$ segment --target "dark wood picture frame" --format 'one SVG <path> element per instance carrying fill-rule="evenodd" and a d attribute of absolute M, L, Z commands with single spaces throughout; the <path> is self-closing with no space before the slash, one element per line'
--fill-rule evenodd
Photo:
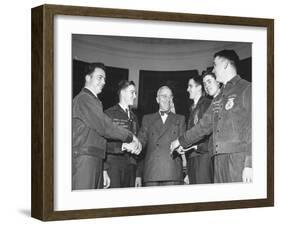
<path fill-rule="evenodd" d="M 32 9 L 32 117 L 32 188 L 31 213 L 32 217 L 45 221 L 55 220 L 91 218 L 122 216 L 181 212 L 211 210 L 274 206 L 274 19 L 269 19 L 253 18 L 222 16 L 201 15 L 178 13 L 143 11 L 116 9 L 82 7 L 54 5 L 43 5 Z M 111 208 L 87 209 L 63 211 L 54 211 L 54 155 L 53 144 L 54 122 L 54 25 L 54 15 L 63 15 L 116 18 L 184 22 L 226 25 L 233 25 L 263 27 L 267 29 L 267 198 L 263 199 L 255 199 L 232 201 L 227 201 L 196 203 L 191 203 L 164 205 Z"/>

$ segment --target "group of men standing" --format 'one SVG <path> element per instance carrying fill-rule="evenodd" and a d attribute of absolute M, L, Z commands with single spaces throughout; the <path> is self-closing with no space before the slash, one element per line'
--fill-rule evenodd
<path fill-rule="evenodd" d="M 85 189 L 172 185 L 239 182 L 252 182 L 251 121 L 251 84 L 240 77 L 237 73 L 239 58 L 233 50 L 223 50 L 214 54 L 214 68 L 200 76 L 189 78 L 187 91 L 193 103 L 190 109 L 187 124 L 184 116 L 175 113 L 172 90 L 167 86 L 163 86 L 158 89 L 156 99 L 159 106 L 159 111 L 143 116 L 141 125 L 138 124 L 137 118 L 130 108 L 136 98 L 136 88 L 134 82 L 123 80 L 118 85 L 118 91 L 119 103 L 103 112 L 102 104 L 97 96 L 105 85 L 105 68 L 103 64 L 97 63 L 90 64 L 89 69 L 85 77 L 85 86 L 73 100 L 72 139 L 72 190 Z"/>

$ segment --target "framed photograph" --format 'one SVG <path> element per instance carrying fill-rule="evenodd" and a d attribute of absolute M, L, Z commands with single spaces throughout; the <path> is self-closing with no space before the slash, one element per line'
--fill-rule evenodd
<path fill-rule="evenodd" d="M 43 5 L 32 9 L 32 192 L 31 212 L 33 217 L 44 221 L 138 215 L 228 209 L 274 206 L 274 19 L 236 17 L 102 8 L 53 5 Z M 193 136 L 192 129 L 196 127 L 204 128 L 208 115 L 215 116 L 216 110 L 210 107 L 201 114 L 196 110 L 203 96 L 211 105 L 220 108 L 217 118 L 210 119 L 216 130 L 208 130 L 207 150 L 211 172 L 210 180 L 193 179 L 192 169 L 197 175 L 204 167 L 190 168 L 191 159 L 202 155 L 202 140 Z M 126 121 L 109 116 L 113 109 L 123 111 L 122 90 L 130 86 L 134 88 L 129 110 Z M 126 157 L 133 169 L 133 180 L 124 185 L 115 180 L 119 168 L 113 168 L 114 163 L 124 168 L 124 163 L 119 159 Z M 87 115 L 87 140 L 82 149 L 81 138 L 77 153 L 75 136 L 83 130 L 79 122 L 84 122 L 80 117 L 82 113 Z M 212 96 L 204 79 L 207 74 L 213 74 L 218 84 L 218 92 Z M 240 153 L 243 157 L 239 180 L 225 180 L 229 172 L 235 171 L 239 164 L 235 161 Z M 90 87 L 96 68 L 99 68 L 100 90 L 96 91 Z M 152 149 L 149 143 L 156 134 L 153 130 L 162 119 L 159 138 Z M 84 96 L 93 100 L 85 110 L 78 104 Z M 220 78 L 220 70 L 236 76 L 226 81 Z M 230 84 L 243 84 L 233 93 L 227 93 Z M 222 112 L 231 112 L 231 118 L 224 118 L 225 124 L 219 122 Z M 233 137 L 231 131 L 236 131 L 238 143 L 231 143 L 227 137 Z M 131 123 L 130 132 L 119 127 L 127 121 Z M 199 97 L 193 93 L 193 84 L 201 89 Z M 91 118 L 99 110 L 102 120 Z M 180 135 L 175 131 L 183 121 Z M 221 126 L 224 130 L 222 138 L 218 138 Z M 232 156 L 234 165 L 225 164 Z M 161 112 L 167 102 L 168 112 Z M 88 178 L 93 178 L 92 172 L 96 172 L 90 186 Z M 132 175 L 122 174 L 126 181 Z M 110 149 L 112 143 L 120 146 L 114 148 Z M 176 124 L 172 125 L 171 113 Z M 97 126 L 103 126 L 101 134 Z M 180 145 L 174 147 L 176 140 Z"/>

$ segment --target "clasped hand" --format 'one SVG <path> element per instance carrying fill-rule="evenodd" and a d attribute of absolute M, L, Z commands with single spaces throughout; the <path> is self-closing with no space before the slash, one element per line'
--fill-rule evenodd
<path fill-rule="evenodd" d="M 142 149 L 142 146 L 140 142 L 136 136 L 133 136 L 133 141 L 130 143 L 123 143 L 122 148 L 122 150 L 126 150 L 126 151 L 131 153 L 134 154 L 139 155 Z"/>
<path fill-rule="evenodd" d="M 171 154 L 175 151 L 176 151 L 180 154 L 184 154 L 186 152 L 194 149 L 197 150 L 197 145 L 189 147 L 190 148 L 183 148 L 180 144 L 177 138 L 176 141 L 175 139 L 172 143 L 171 141 L 170 150 L 170 154 Z"/>
<path fill-rule="evenodd" d="M 178 152 L 182 149 L 178 140 L 177 138 L 176 141 L 175 139 L 172 143 L 171 141 L 170 148 L 170 153 L 171 155 L 174 151 L 178 151 Z"/>

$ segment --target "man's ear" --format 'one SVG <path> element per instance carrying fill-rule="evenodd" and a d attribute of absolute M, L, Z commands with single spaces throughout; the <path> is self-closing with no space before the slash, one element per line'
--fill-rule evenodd
<path fill-rule="evenodd" d="M 85 81 L 88 82 L 90 81 L 91 77 L 88 73 L 85 77 Z"/>
<path fill-rule="evenodd" d="M 156 100 L 156 101 L 159 105 L 159 97 L 157 95 Z"/>
<path fill-rule="evenodd" d="M 124 96 L 123 93 L 124 93 L 124 89 L 121 89 L 120 92 L 120 96 Z"/>

